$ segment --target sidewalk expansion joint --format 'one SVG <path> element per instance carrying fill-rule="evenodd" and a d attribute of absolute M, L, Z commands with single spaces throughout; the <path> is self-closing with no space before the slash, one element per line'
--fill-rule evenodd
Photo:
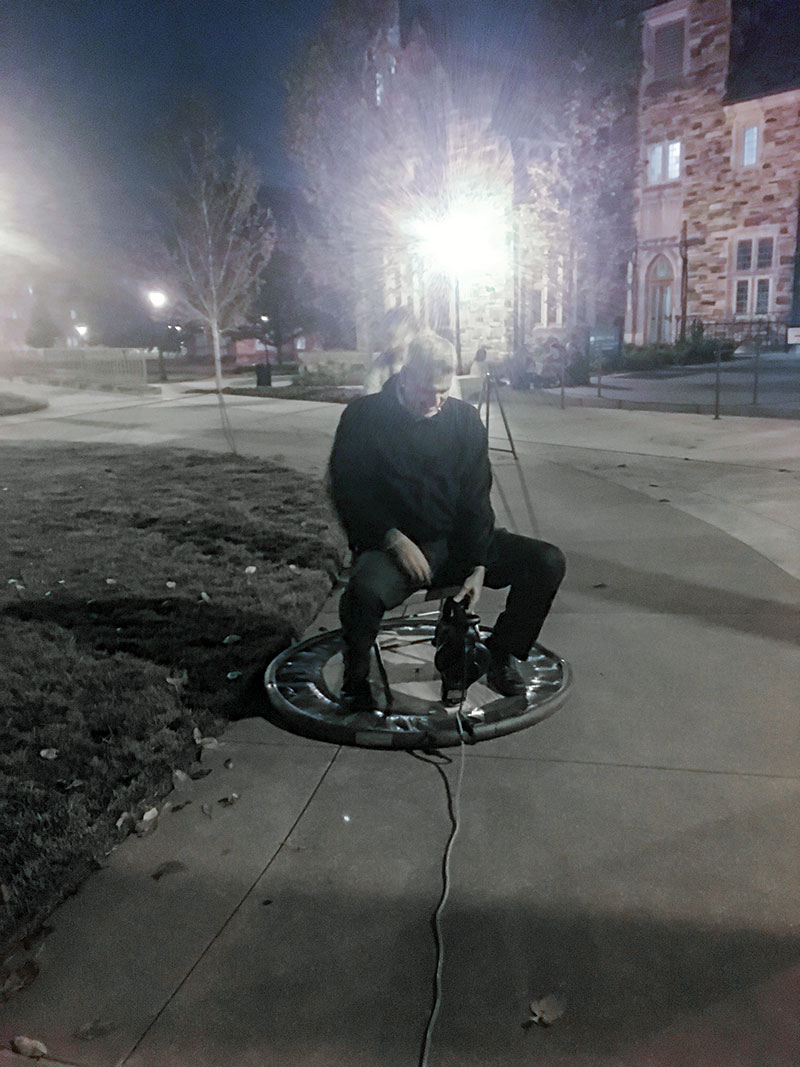
<path fill-rule="evenodd" d="M 296 829 L 318 792 L 341 751 L 343 746 L 338 746 L 306 801 L 281 842 L 270 857 L 263 868 L 255 877 L 238 902 L 183 977 L 177 984 L 129 1050 L 117 1060 L 116 1067 L 122 1067 L 137 1050 L 150 1031 L 208 953 L 212 947 L 237 914 L 260 880 L 266 873 L 280 854 Z"/>
<path fill-rule="evenodd" d="M 479 751 L 472 751 L 467 754 L 469 758 L 488 760 L 502 760 L 537 763 L 559 764 L 623 769 L 664 771 L 678 774 L 709 775 L 770 779 L 788 781 L 800 781 L 800 774 L 789 774 L 716 768 L 688 767 L 647 763 L 580 759 L 506 754 L 500 755 L 484 754 Z"/>

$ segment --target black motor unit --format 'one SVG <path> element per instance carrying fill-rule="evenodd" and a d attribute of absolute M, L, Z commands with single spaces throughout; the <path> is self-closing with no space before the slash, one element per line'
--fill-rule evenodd
<path fill-rule="evenodd" d="M 468 611 L 468 599 L 457 603 L 452 597 L 448 597 L 443 604 L 434 639 L 435 649 L 434 664 L 442 679 L 441 701 L 446 706 L 455 706 L 462 702 L 470 685 L 483 675 L 489 667 L 490 653 L 482 640 L 478 626 L 480 617 Z"/>

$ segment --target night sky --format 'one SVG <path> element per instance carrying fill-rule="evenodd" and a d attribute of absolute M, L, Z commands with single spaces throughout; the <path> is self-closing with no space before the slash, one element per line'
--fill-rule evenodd
<path fill-rule="evenodd" d="M 167 116 L 182 93 L 200 91 L 232 139 L 254 155 L 267 183 L 288 184 L 293 176 L 279 144 L 282 113 L 281 68 L 287 57 L 300 48 L 317 26 L 328 0 L 236 0 L 2 0 L 0 7 L 0 63 L 4 113 L 29 136 L 38 134 L 56 143 L 80 168 L 88 162 L 103 173 L 95 178 L 134 187 L 149 177 L 145 149 L 155 122 Z"/>
<path fill-rule="evenodd" d="M 231 145 L 240 145 L 253 155 L 267 185 L 295 186 L 299 179 L 282 150 L 283 110 L 282 70 L 286 62 L 305 46 L 321 23 L 330 0 L 0 0 L 0 126 L 4 115 L 14 132 L 16 146 L 4 163 L 9 168 L 24 155 L 26 169 L 44 174 L 77 218 L 94 216 L 105 229 L 134 226 L 137 212 L 146 206 L 147 194 L 157 180 L 147 148 L 155 124 L 170 115 L 181 95 L 199 91 L 224 129 Z M 441 40 L 447 38 L 467 51 L 518 38 L 534 0 L 405 0 L 406 11 L 424 7 Z"/>

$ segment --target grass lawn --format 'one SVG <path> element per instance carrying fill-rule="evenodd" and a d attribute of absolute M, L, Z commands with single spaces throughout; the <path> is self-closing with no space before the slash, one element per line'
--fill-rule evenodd
<path fill-rule="evenodd" d="M 198 754 L 194 730 L 205 736 L 219 731 L 228 718 L 242 716 L 265 663 L 305 628 L 328 593 L 341 562 L 343 543 L 318 482 L 263 461 L 160 449 L 24 444 L 0 446 L 0 522 L 6 534 L 0 546 L 0 645 L 3 649 L 0 701 L 0 947 L 23 926 L 35 927 L 124 834 L 115 823 L 127 811 L 137 818 L 170 788 L 172 769 L 187 769 Z"/>
<path fill-rule="evenodd" d="M 27 413 L 43 409 L 49 406 L 47 401 L 36 400 L 22 395 L 5 393 L 0 392 L 0 417 L 8 415 L 13 415 Z"/>

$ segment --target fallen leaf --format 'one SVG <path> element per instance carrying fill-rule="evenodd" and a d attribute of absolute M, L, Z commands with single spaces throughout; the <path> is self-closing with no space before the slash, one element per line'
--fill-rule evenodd
<path fill-rule="evenodd" d="M 566 1004 L 562 997 L 555 994 L 551 994 L 530 1002 L 531 1017 L 527 1023 L 546 1027 L 551 1025 L 562 1017 L 566 1009 Z"/>
<path fill-rule="evenodd" d="M 593 588 L 597 588 L 599 589 L 603 588 L 607 588 L 607 584 L 603 582 L 601 582 L 593 584 Z"/>
<path fill-rule="evenodd" d="M 208 736 L 203 736 L 198 728 L 196 726 L 193 731 L 193 739 L 195 744 L 203 748 L 217 748 L 218 742 L 216 738 Z M 191 774 L 191 767 L 190 769 L 190 776 Z"/>
<path fill-rule="evenodd" d="M 670 498 L 659 498 L 659 501 L 657 502 L 670 502 Z"/>
<path fill-rule="evenodd" d="M 31 1058 L 40 1058 L 48 1054 L 48 1048 L 40 1041 L 23 1036 L 16 1036 L 11 1041 L 11 1045 L 12 1051 L 24 1056 Z"/>
<path fill-rule="evenodd" d="M 151 878 L 156 881 L 168 875 L 181 872 L 187 870 L 186 866 L 181 861 L 170 860 L 163 863 L 151 874 Z"/>
<path fill-rule="evenodd" d="M 180 803 L 171 805 L 171 812 L 177 812 L 181 810 L 193 802 L 191 799 L 186 799 Z"/>
<path fill-rule="evenodd" d="M 34 954 L 35 956 L 39 954 L 43 946 L 45 940 L 55 929 L 54 925 L 43 924 L 34 931 L 26 935 L 22 941 L 22 945 L 25 951 Z"/>
<path fill-rule="evenodd" d="M 30 984 L 39 973 L 39 964 L 29 958 L 7 976 L 0 986 L 0 996 L 7 998 Z"/>
<path fill-rule="evenodd" d="M 174 581 L 167 581 L 165 584 L 167 589 L 172 589 L 176 588 L 176 582 Z"/>
<path fill-rule="evenodd" d="M 254 565 L 250 565 L 245 568 L 245 574 L 250 575 L 255 574 L 257 569 Z"/>
<path fill-rule="evenodd" d="M 105 579 L 107 585 L 113 585 L 117 584 L 117 583 L 116 579 L 110 578 Z"/>
<path fill-rule="evenodd" d="M 225 769 L 232 769 L 234 764 L 232 758 L 226 758 L 223 765 Z"/>
<path fill-rule="evenodd" d="M 172 686 L 178 690 L 184 685 L 188 683 L 188 673 L 186 668 L 179 673 L 167 676 L 165 680 L 168 685 Z"/>
<path fill-rule="evenodd" d="M 212 818 L 212 808 L 210 804 L 206 803 L 201 805 L 201 810 L 207 817 Z"/>
<path fill-rule="evenodd" d="M 238 678 L 242 675 L 242 671 L 232 671 L 228 672 L 226 676 L 228 680 L 234 680 Z"/>
<path fill-rule="evenodd" d="M 58 750 L 54 748 L 44 748 L 39 753 L 40 757 L 47 760 L 55 760 L 58 756 Z"/>
<path fill-rule="evenodd" d="M 155 830 L 158 822 L 158 817 L 159 813 L 157 808 L 154 807 L 147 810 L 139 821 L 135 825 L 135 832 L 140 837 L 148 835 Z"/>
<path fill-rule="evenodd" d="M 192 781 L 200 780 L 212 773 L 211 767 L 205 767 L 198 765 L 191 765 L 189 772 L 189 776 Z"/>
<path fill-rule="evenodd" d="M 201 591 L 200 598 L 203 602 L 207 603 L 211 603 L 211 597 L 205 591 Z"/>
<path fill-rule="evenodd" d="M 218 803 L 223 806 L 232 806 L 239 799 L 239 795 L 234 792 L 219 799 Z"/>
<path fill-rule="evenodd" d="M 105 1036 L 110 1033 L 116 1028 L 116 1024 L 110 1021 L 99 1019 L 95 1019 L 74 1031 L 73 1035 L 76 1039 L 88 1041 Z"/>
<path fill-rule="evenodd" d="M 178 790 L 187 786 L 190 780 L 189 775 L 184 771 L 176 768 L 172 773 L 172 783 L 174 789 Z"/>
<path fill-rule="evenodd" d="M 237 642 L 241 640 L 241 636 L 237 634 L 231 634 L 226 636 L 223 640 L 223 644 L 231 644 Z"/>
<path fill-rule="evenodd" d="M 135 823 L 135 820 L 131 813 L 126 811 L 122 813 L 116 821 L 116 826 L 118 830 L 127 832 Z"/>
<path fill-rule="evenodd" d="M 262 900 L 262 906 L 268 906 L 272 904 L 273 900 L 269 898 Z"/>

